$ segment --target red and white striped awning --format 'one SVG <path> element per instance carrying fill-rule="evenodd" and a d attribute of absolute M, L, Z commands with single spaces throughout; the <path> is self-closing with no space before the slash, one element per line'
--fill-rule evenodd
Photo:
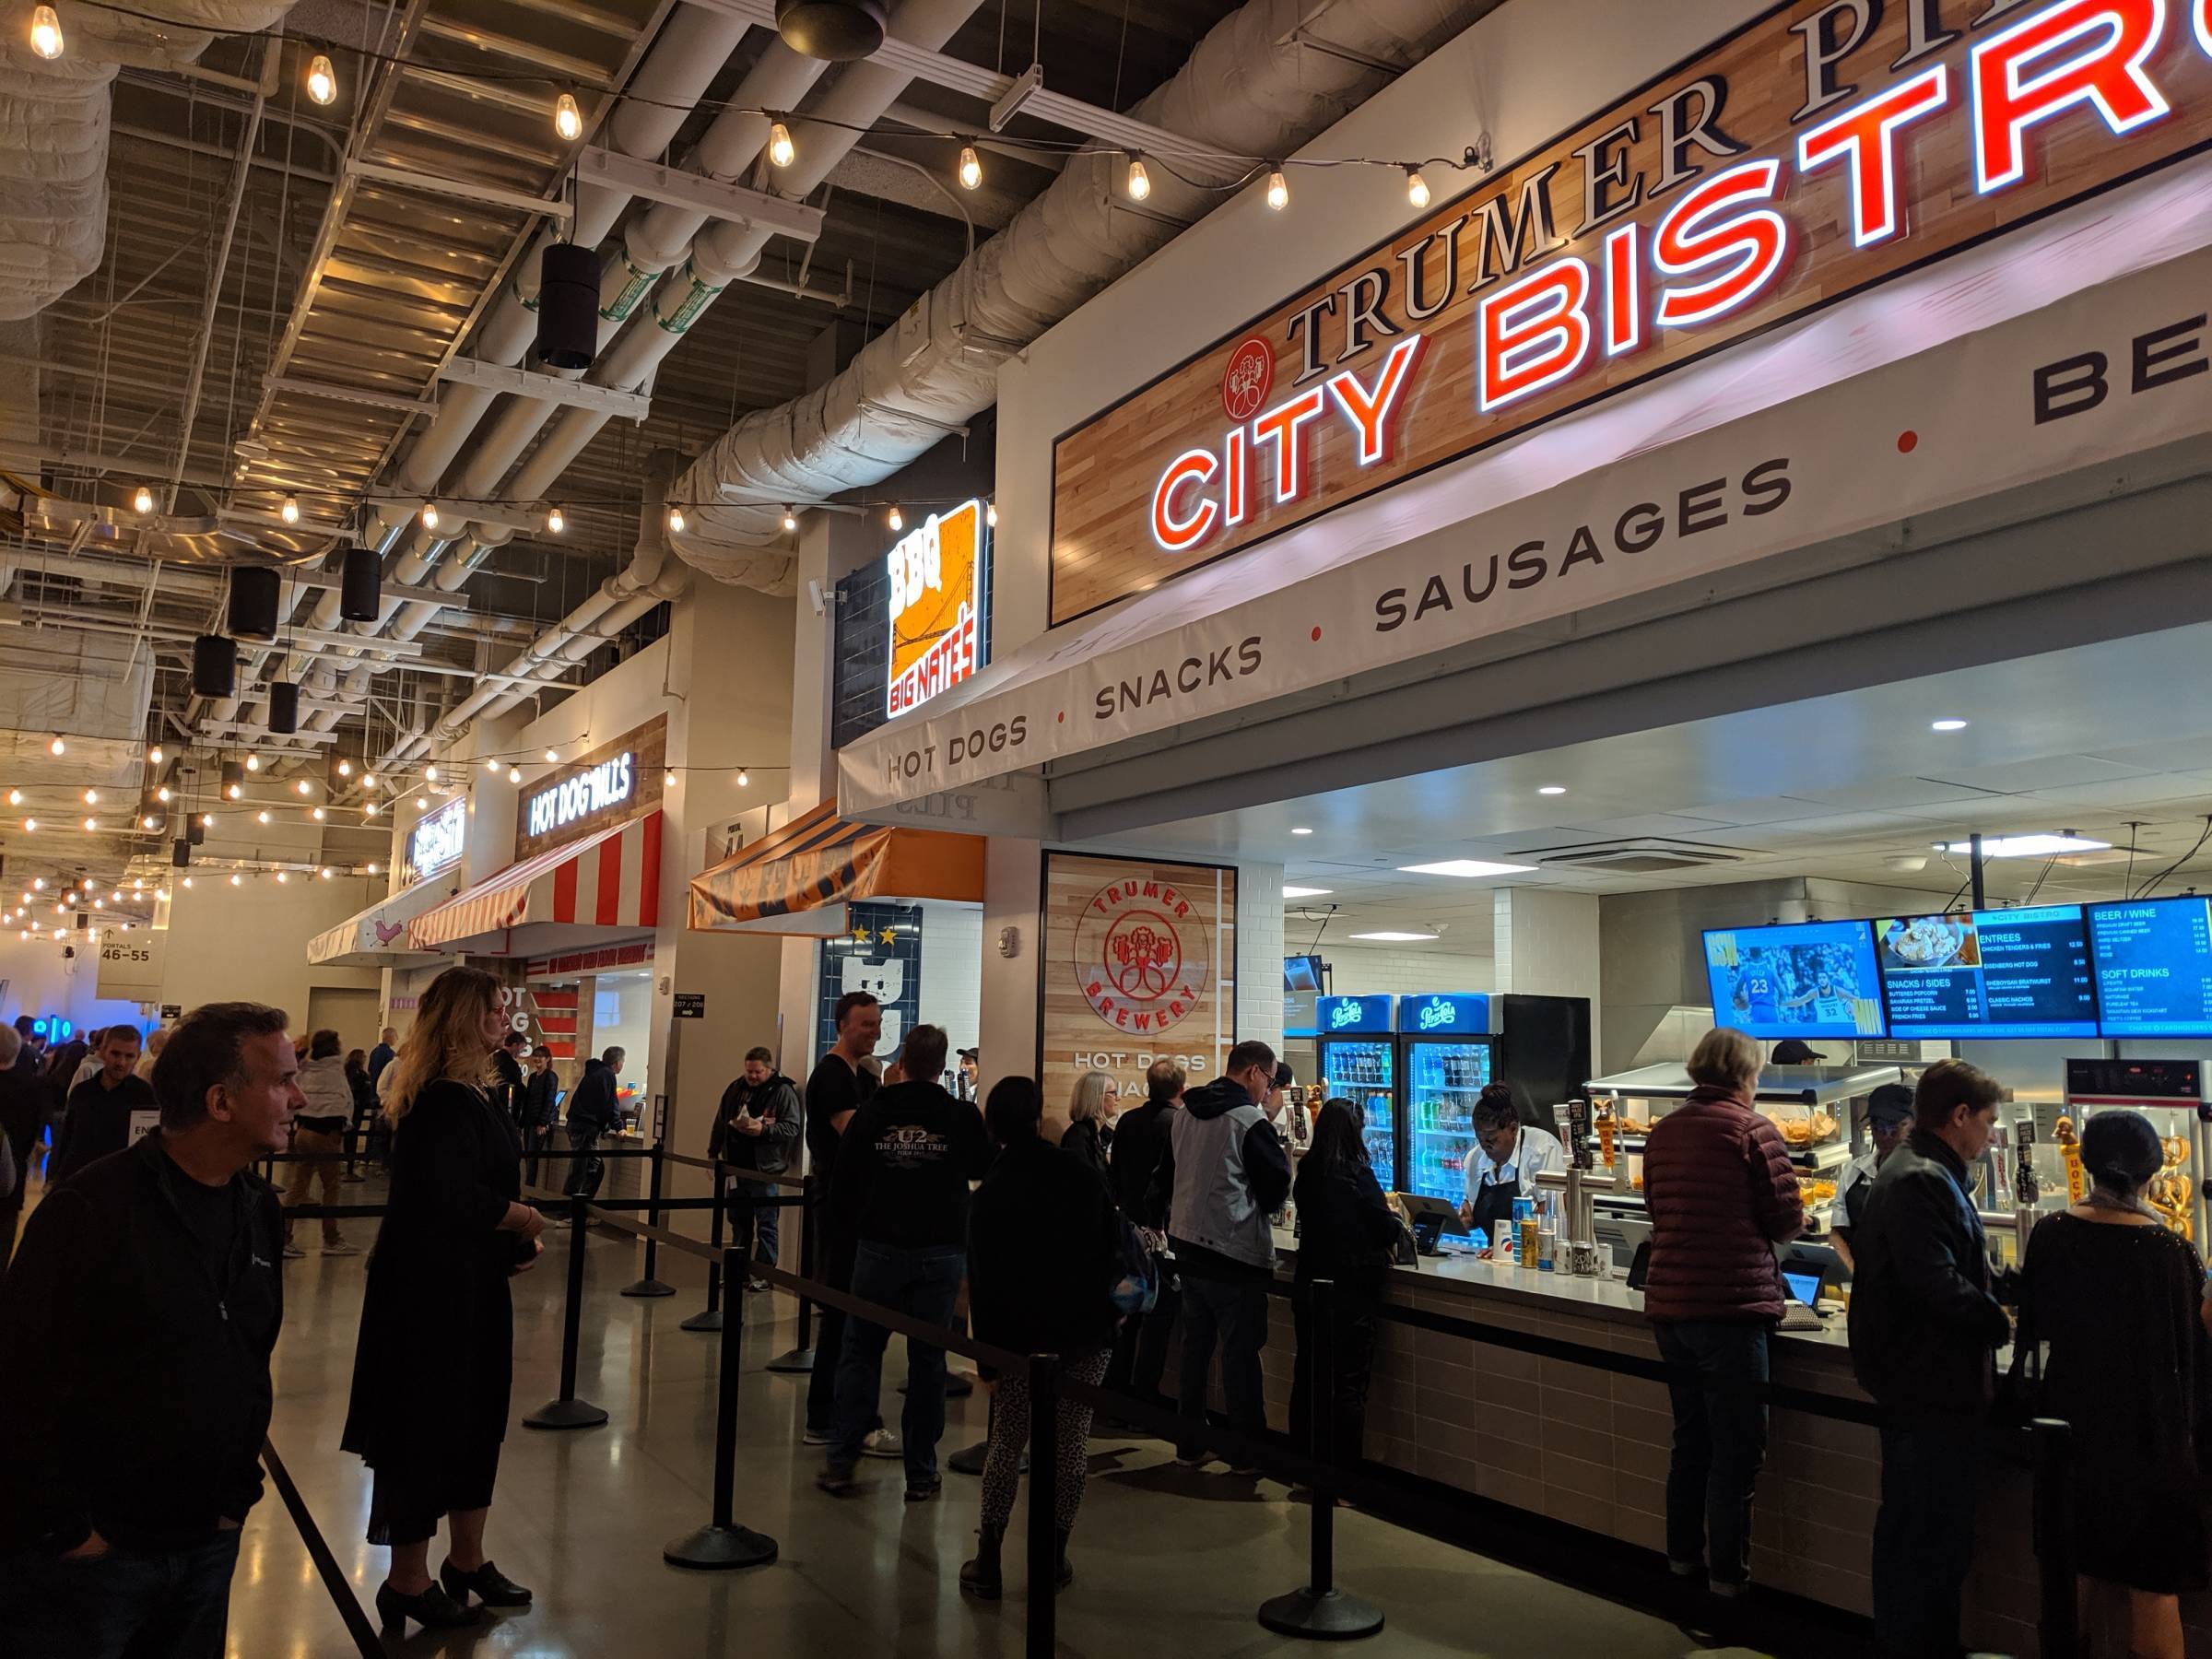
<path fill-rule="evenodd" d="M 543 951 L 554 942 L 544 928 L 565 926 L 575 941 L 654 928 L 659 922 L 663 814 L 656 810 L 637 820 L 614 826 L 517 864 L 409 922 L 408 940 L 416 949 L 498 954 Z"/>

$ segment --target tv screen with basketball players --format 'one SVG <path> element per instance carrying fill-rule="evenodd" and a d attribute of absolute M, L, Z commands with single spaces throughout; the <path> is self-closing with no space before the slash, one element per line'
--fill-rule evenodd
<path fill-rule="evenodd" d="M 1715 1022 L 1762 1040 L 1877 1037 L 1886 1035 L 1871 924 L 1859 919 L 1706 931 L 1702 943 Z"/>

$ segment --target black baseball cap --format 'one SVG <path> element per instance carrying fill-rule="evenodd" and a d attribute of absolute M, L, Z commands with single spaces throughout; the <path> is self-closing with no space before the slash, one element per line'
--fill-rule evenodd
<path fill-rule="evenodd" d="M 1785 1065 L 1808 1064 L 1824 1061 L 1827 1056 L 1812 1048 L 1801 1039 L 1786 1039 L 1776 1044 L 1770 1060 L 1770 1064 Z"/>
<path fill-rule="evenodd" d="M 1898 1082 L 1877 1088 L 1869 1097 L 1867 1117 L 1869 1124 L 1884 1126 L 1896 1126 L 1911 1120 L 1914 1112 L 1914 1090 Z"/>

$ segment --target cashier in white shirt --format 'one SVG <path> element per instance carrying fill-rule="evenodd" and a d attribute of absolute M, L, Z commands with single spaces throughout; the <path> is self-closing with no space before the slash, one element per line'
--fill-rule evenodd
<path fill-rule="evenodd" d="M 1913 1117 L 1913 1090 L 1900 1083 L 1878 1087 L 1869 1098 L 1866 1118 L 1873 1151 L 1856 1157 L 1843 1171 L 1828 1214 L 1830 1241 L 1846 1270 L 1856 1270 L 1850 1240 L 1864 1212 L 1879 1166 L 1907 1137 Z"/>
<path fill-rule="evenodd" d="M 1522 1125 L 1510 1085 L 1494 1082 L 1484 1088 L 1471 1114 L 1477 1145 L 1465 1162 L 1465 1199 L 1459 1210 L 1463 1227 L 1481 1230 L 1494 1245 L 1500 1239 L 1501 1227 L 1510 1223 L 1513 1198 L 1535 1193 L 1537 1173 L 1564 1171 L 1567 1161 L 1559 1140 L 1543 1129 Z"/>

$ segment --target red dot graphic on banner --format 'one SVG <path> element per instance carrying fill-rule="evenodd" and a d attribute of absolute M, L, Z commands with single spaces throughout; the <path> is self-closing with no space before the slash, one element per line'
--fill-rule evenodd
<path fill-rule="evenodd" d="M 1056 724 L 1065 724 L 1065 710 L 1056 712 Z"/>
<path fill-rule="evenodd" d="M 1318 643 L 1322 638 L 1323 630 L 1320 626 L 1314 626 L 1312 630 L 1312 641 Z"/>
<path fill-rule="evenodd" d="M 1897 448 L 1900 453 L 1911 453 L 1917 448 L 1919 438 L 1917 432 L 1910 429 L 1900 434 L 1897 440 Z"/>

